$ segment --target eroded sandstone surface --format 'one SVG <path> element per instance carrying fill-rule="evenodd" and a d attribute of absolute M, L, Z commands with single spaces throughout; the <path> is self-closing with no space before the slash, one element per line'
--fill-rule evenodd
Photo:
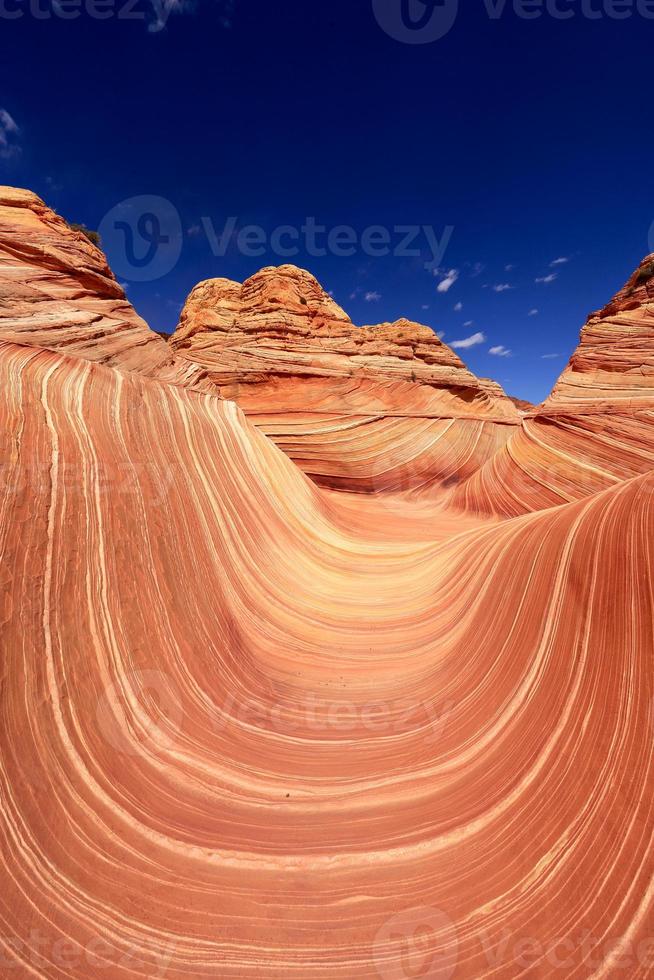
<path fill-rule="evenodd" d="M 456 498 L 463 507 L 515 516 L 544 506 L 556 506 L 620 484 L 623 480 L 648 473 L 654 466 L 654 254 L 645 258 L 626 284 L 606 307 L 590 316 L 581 333 L 580 343 L 547 400 L 525 419 L 497 455 L 456 491 Z"/>
<path fill-rule="evenodd" d="M 81 232 L 72 228 L 32 192 L 10 187 L 0 187 L 0 339 L 44 347 L 176 383 L 201 385 L 201 372 L 188 363 L 177 360 L 164 340 L 137 315 L 109 268 L 104 254 Z"/>
<path fill-rule="evenodd" d="M 502 425 L 513 434 L 478 471 L 448 487 L 434 480 L 422 492 L 337 492 L 317 485 L 239 406 L 215 392 L 222 366 L 184 360 L 182 335 L 172 354 L 132 311 L 97 251 L 71 235 L 31 196 L 1 188 L 0 200 L 28 201 L 0 214 L 2 322 L 0 329 L 0 714 L 0 830 L 3 882 L 0 892 L 0 973 L 51 980 L 237 978 L 404 980 L 408 978 L 651 977 L 654 921 L 654 675 L 654 464 L 652 440 L 652 298 L 649 280 L 590 320 L 576 354 L 546 406 L 507 425 L 509 406 L 424 334 L 425 370 L 459 377 L 470 410 L 508 415 L 502 422 L 451 415 L 429 465 L 463 469 L 471 451 L 466 425 Z M 342 358 L 358 357 L 365 397 L 396 398 L 399 355 L 408 327 L 372 328 L 374 352 L 332 353 L 331 340 L 353 345 L 346 316 L 316 293 L 329 350 L 309 355 L 324 388 L 340 377 Z M 389 473 L 401 467 L 402 447 L 387 416 L 388 438 L 374 448 Z M 231 359 L 264 376 L 258 344 L 243 343 Z M 304 314 L 276 306 L 269 323 L 300 329 Z M 457 405 L 453 385 L 425 385 L 433 397 Z M 259 299 L 256 314 L 239 325 L 239 339 L 262 329 Z M 341 438 L 341 455 L 364 453 L 360 443 Z M 414 418 L 414 442 L 435 419 Z"/>
<path fill-rule="evenodd" d="M 202 282 L 191 292 L 170 342 L 175 353 L 204 371 L 223 397 L 235 400 L 256 426 L 273 439 L 311 478 L 324 485 L 366 492 L 417 488 L 466 478 L 496 452 L 522 417 L 498 384 L 476 378 L 457 355 L 426 326 L 406 320 L 357 328 L 309 272 L 290 266 L 264 268 L 242 285 L 222 278 Z"/>

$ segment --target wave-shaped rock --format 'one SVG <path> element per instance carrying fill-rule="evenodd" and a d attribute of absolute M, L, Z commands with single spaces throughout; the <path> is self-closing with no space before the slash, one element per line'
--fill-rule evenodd
<path fill-rule="evenodd" d="M 62 272 L 61 291 L 70 299 L 72 348 L 63 343 L 64 317 L 48 343 L 38 309 L 27 317 L 42 327 L 0 343 L 0 611 L 2 662 L 0 701 L 1 973 L 53 980 L 235 978 L 381 980 L 540 977 L 645 979 L 654 971 L 654 754 L 652 648 L 654 625 L 654 467 L 594 492 L 583 482 L 565 503 L 551 507 L 546 483 L 530 514 L 500 519 L 505 485 L 480 471 L 491 507 L 448 510 L 450 491 L 415 501 L 409 494 L 340 494 L 318 486 L 231 401 L 160 376 L 158 363 L 124 352 L 104 355 L 81 326 L 80 309 L 96 305 L 110 321 L 105 295 L 71 298 L 72 270 Z M 607 413 L 604 404 L 569 427 L 570 487 L 596 445 L 624 454 L 630 423 L 642 439 L 641 411 Z M 26 319 L 20 280 L 12 301 L 5 257 L 3 313 L 10 321 Z M 524 420 L 521 438 L 534 440 L 534 426 L 565 425 L 539 416 Z M 23 233 L 25 254 L 35 249 L 31 222 Z M 592 415 L 595 425 L 584 443 L 579 421 Z M 56 295 L 59 272 L 47 271 L 47 293 Z M 641 304 L 639 331 L 647 324 L 647 303 Z"/>

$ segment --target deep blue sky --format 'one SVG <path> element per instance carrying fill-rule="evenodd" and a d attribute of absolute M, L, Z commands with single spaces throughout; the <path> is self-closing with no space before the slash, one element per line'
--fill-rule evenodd
<path fill-rule="evenodd" d="M 585 19 L 580 0 L 565 0 L 577 15 L 570 20 L 518 18 L 509 3 L 502 17 L 491 21 L 482 0 L 467 0 L 451 31 L 439 41 L 422 45 L 400 43 L 383 31 L 373 14 L 372 0 L 205 0 L 169 17 L 165 30 L 149 31 L 145 20 L 34 18 L 26 0 L 3 0 L 5 10 L 24 9 L 24 16 L 1 23 L 0 104 L 20 129 L 0 126 L 0 179 L 33 189 L 68 219 L 97 228 L 108 211 L 135 194 L 168 198 L 180 216 L 184 237 L 180 259 L 169 273 L 153 281 L 128 283 L 128 296 L 155 329 L 172 330 L 185 296 L 197 281 L 214 275 L 245 279 L 261 266 L 283 262 L 269 248 L 262 257 L 243 256 L 233 242 L 224 257 L 214 256 L 201 224 L 203 215 L 220 231 L 228 215 L 271 232 L 280 224 L 301 225 L 308 215 L 329 227 L 346 223 L 360 234 L 369 224 L 387 227 L 410 224 L 455 228 L 441 266 L 459 271 L 458 280 L 444 293 L 422 258 L 300 255 L 290 260 L 311 270 L 358 324 L 407 316 L 443 332 L 448 343 L 483 332 L 486 342 L 459 351 L 474 372 L 498 378 L 511 393 L 535 400 L 545 397 L 573 349 L 586 314 L 604 303 L 654 245 L 647 240 L 654 220 L 652 63 L 654 20 Z M 120 261 L 114 240 L 105 244 L 121 282 Z M 489 349 L 503 344 L 512 357 L 492 356 Z M 138 0 L 133 10 L 146 11 L 151 0 Z M 536 283 L 556 271 L 554 282 Z M 585 0 L 601 10 L 603 0 Z"/>

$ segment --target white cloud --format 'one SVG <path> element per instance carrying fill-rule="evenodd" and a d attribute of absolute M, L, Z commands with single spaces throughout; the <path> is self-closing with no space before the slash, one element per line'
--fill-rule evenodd
<path fill-rule="evenodd" d="M 548 354 L 542 355 L 542 359 L 557 359 L 562 355 L 555 353 L 550 353 L 552 354 Z"/>
<path fill-rule="evenodd" d="M 510 272 L 514 270 L 515 266 L 512 264 L 507 264 L 505 267 L 505 271 L 508 272 Z"/>
<path fill-rule="evenodd" d="M 556 280 L 558 276 L 557 273 L 550 273 L 549 275 L 542 277 L 536 278 L 535 283 L 542 283 L 547 284 L 551 283 Z"/>
<path fill-rule="evenodd" d="M 18 132 L 18 126 L 8 111 L 3 108 L 0 108 L 0 125 L 7 133 L 14 133 Z"/>
<path fill-rule="evenodd" d="M 20 153 L 20 149 L 16 141 L 19 128 L 14 119 L 6 109 L 0 107 L 0 158 L 7 159 L 14 157 Z"/>
<path fill-rule="evenodd" d="M 550 266 L 553 267 L 565 264 L 569 262 L 569 257 L 559 257 L 550 263 Z"/>
<path fill-rule="evenodd" d="M 535 316 L 539 315 L 539 309 L 535 308 L 534 308 L 529 311 L 528 316 L 532 317 Z"/>
<path fill-rule="evenodd" d="M 364 298 L 366 302 L 374 302 L 378 301 L 382 298 L 380 293 L 376 291 L 369 291 L 371 292 L 366 292 Z"/>
<path fill-rule="evenodd" d="M 443 279 L 439 283 L 437 287 L 437 292 L 442 294 L 447 293 L 456 282 L 459 277 L 459 271 L 455 269 L 452 269 L 446 273 Z"/>
<path fill-rule="evenodd" d="M 457 313 L 458 312 L 462 311 L 463 307 L 463 302 L 459 302 L 455 305 L 454 309 Z"/>
<path fill-rule="evenodd" d="M 486 338 L 482 332 L 478 332 L 467 338 L 451 342 L 449 346 L 455 349 L 467 349 L 485 342 Z"/>
<path fill-rule="evenodd" d="M 512 289 L 513 288 L 510 284 L 506 283 L 501 283 L 503 284 L 498 284 L 493 286 L 493 290 L 497 293 L 501 293 Z"/>
<path fill-rule="evenodd" d="M 445 335 L 445 332 L 443 331 L 438 331 L 440 332 L 436 332 L 436 334 L 437 338 L 442 340 Z"/>
<path fill-rule="evenodd" d="M 465 327 L 471 327 L 474 323 L 473 319 L 468 321 L 467 321 L 462 325 Z"/>
<path fill-rule="evenodd" d="M 512 352 L 511 350 L 506 348 L 502 345 L 497 345 L 489 349 L 489 353 L 494 356 L 507 357 L 511 356 Z"/>
<path fill-rule="evenodd" d="M 429 310 L 430 308 L 429 304 L 423 304 L 421 308 L 423 309 L 421 310 Z"/>

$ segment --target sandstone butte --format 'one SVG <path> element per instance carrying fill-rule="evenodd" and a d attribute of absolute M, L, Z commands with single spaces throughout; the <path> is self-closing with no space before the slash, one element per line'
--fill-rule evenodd
<path fill-rule="evenodd" d="M 474 380 L 452 353 L 411 327 L 413 358 L 398 325 L 364 332 L 359 346 L 343 313 L 323 303 L 325 340 L 282 338 L 270 371 L 266 345 L 246 345 L 240 335 L 264 330 L 259 314 L 249 321 L 237 288 L 198 318 L 237 323 L 236 345 L 222 348 L 187 316 L 171 349 L 134 314 L 99 253 L 32 195 L 0 189 L 0 427 L 3 453 L 0 498 L 2 888 L 0 894 L 1 975 L 53 978 L 267 978 L 389 980 L 412 978 L 651 977 L 654 927 L 654 439 L 654 256 L 645 262 L 611 304 L 590 318 L 572 360 L 545 405 L 518 420 L 495 387 Z M 412 491 L 346 492 L 313 482 L 264 430 L 302 412 L 307 384 L 307 415 L 320 413 L 320 385 L 342 433 L 344 415 L 390 419 L 393 406 L 403 435 L 373 425 L 368 454 L 390 474 L 401 465 L 412 409 L 417 430 L 447 418 L 463 444 L 443 442 L 448 461 Z M 318 425 L 316 476 L 338 472 L 325 426 Z M 494 455 L 478 451 L 480 425 L 502 429 Z M 300 327 L 302 313 L 277 307 L 268 322 Z M 275 277 L 266 271 L 242 288 L 264 290 Z M 283 272 L 282 281 L 316 287 L 300 273 Z M 344 410 L 338 396 L 349 384 L 355 401 Z M 219 396 L 238 385 L 241 405 Z M 306 380 L 297 377 L 299 361 L 312 367 Z M 365 485 L 361 458 L 350 472 Z M 288 385 L 281 363 L 290 363 L 295 382 Z"/>
<path fill-rule="evenodd" d="M 359 491 L 407 490 L 470 476 L 504 444 L 523 417 L 497 383 L 476 378 L 430 328 L 407 320 L 357 328 L 309 272 L 288 266 L 264 268 L 242 285 L 222 278 L 202 282 L 191 292 L 170 343 L 175 354 L 205 373 L 223 397 L 236 401 L 250 419 L 309 475 L 321 485 Z"/>

